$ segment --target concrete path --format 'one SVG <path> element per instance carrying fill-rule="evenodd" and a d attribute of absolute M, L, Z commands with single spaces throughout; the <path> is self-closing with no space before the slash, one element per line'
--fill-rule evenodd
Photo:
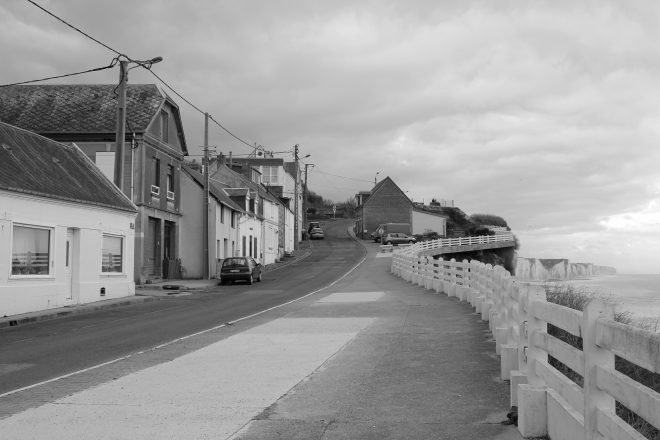
<path fill-rule="evenodd" d="M 33 389 L 0 398 L 0 431 L 5 439 L 59 439 L 82 438 L 107 439 L 391 439 L 521 439 L 515 427 L 501 425 L 509 408 L 508 385 L 499 380 L 499 362 L 487 327 L 467 304 L 415 287 L 388 274 L 389 258 L 376 258 L 376 246 L 370 246 L 370 253 L 364 265 L 326 290 L 272 311 L 200 334 L 90 372 L 85 372 Z"/>

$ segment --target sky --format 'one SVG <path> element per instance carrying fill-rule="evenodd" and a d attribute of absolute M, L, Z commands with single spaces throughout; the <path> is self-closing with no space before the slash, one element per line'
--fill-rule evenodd
<path fill-rule="evenodd" d="M 190 154 L 201 154 L 205 111 L 242 142 L 212 123 L 208 142 L 218 154 L 248 155 L 256 144 L 291 162 L 296 143 L 307 166 L 310 190 L 341 203 L 388 175 L 413 201 L 449 200 L 468 214 L 495 214 L 504 218 L 521 242 L 520 257 L 553 258 L 612 266 L 622 273 L 660 273 L 660 2 L 653 0 L 546 1 L 538 0 L 411 0 L 345 1 L 197 0 L 190 2 L 167 0 L 33 0 L 38 4 L 110 48 L 93 41 L 24 0 L 3 0 L 0 4 L 0 84 L 45 78 L 109 65 L 118 52 L 138 61 L 163 56 L 151 69 L 181 96 L 177 95 L 139 65 L 129 72 L 129 84 L 156 83 L 180 105 Z M 115 84 L 120 73 L 118 67 L 42 83 Z"/>

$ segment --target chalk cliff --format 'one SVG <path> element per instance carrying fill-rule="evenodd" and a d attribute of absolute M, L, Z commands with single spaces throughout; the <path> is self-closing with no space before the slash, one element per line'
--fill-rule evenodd
<path fill-rule="evenodd" d="M 611 267 L 594 265 L 590 263 L 572 263 L 567 259 L 541 259 L 516 257 L 516 277 L 523 280 L 533 280 L 537 281 L 554 280 L 564 280 L 594 276 L 616 274 L 616 269 Z"/>

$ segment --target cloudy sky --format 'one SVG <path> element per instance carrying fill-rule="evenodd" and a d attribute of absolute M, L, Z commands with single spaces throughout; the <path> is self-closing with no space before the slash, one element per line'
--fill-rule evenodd
<path fill-rule="evenodd" d="M 292 145 L 299 144 L 302 157 L 308 154 L 310 189 L 339 203 L 372 186 L 375 178 L 390 176 L 414 201 L 451 200 L 468 214 L 485 213 L 503 216 L 521 240 L 521 257 L 562 258 L 617 267 L 620 272 L 660 273 L 660 3 L 654 0 L 600 1 L 469 0 L 345 1 L 196 0 L 192 2 L 145 0 L 35 0 L 38 4 L 131 59 L 165 58 L 152 69 L 180 94 L 250 145 L 259 144 L 290 161 Z M 3 0 L 0 4 L 0 85 L 76 72 L 109 64 L 116 53 L 81 35 L 24 0 Z M 203 142 L 203 115 L 174 95 L 183 112 L 185 133 L 193 154 Z M 251 149 L 212 124 L 209 142 L 220 152 L 246 155 Z M 117 67 L 49 83 L 116 83 Z M 140 67 L 130 71 L 130 83 L 159 83 L 155 77 Z"/>

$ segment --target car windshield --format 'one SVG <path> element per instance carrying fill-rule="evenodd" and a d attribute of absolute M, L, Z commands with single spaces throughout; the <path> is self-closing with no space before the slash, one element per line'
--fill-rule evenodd
<path fill-rule="evenodd" d="M 223 267 L 225 267 L 246 266 L 248 264 L 246 259 L 244 258 L 227 258 L 229 259 L 225 259 L 223 263 Z"/>

